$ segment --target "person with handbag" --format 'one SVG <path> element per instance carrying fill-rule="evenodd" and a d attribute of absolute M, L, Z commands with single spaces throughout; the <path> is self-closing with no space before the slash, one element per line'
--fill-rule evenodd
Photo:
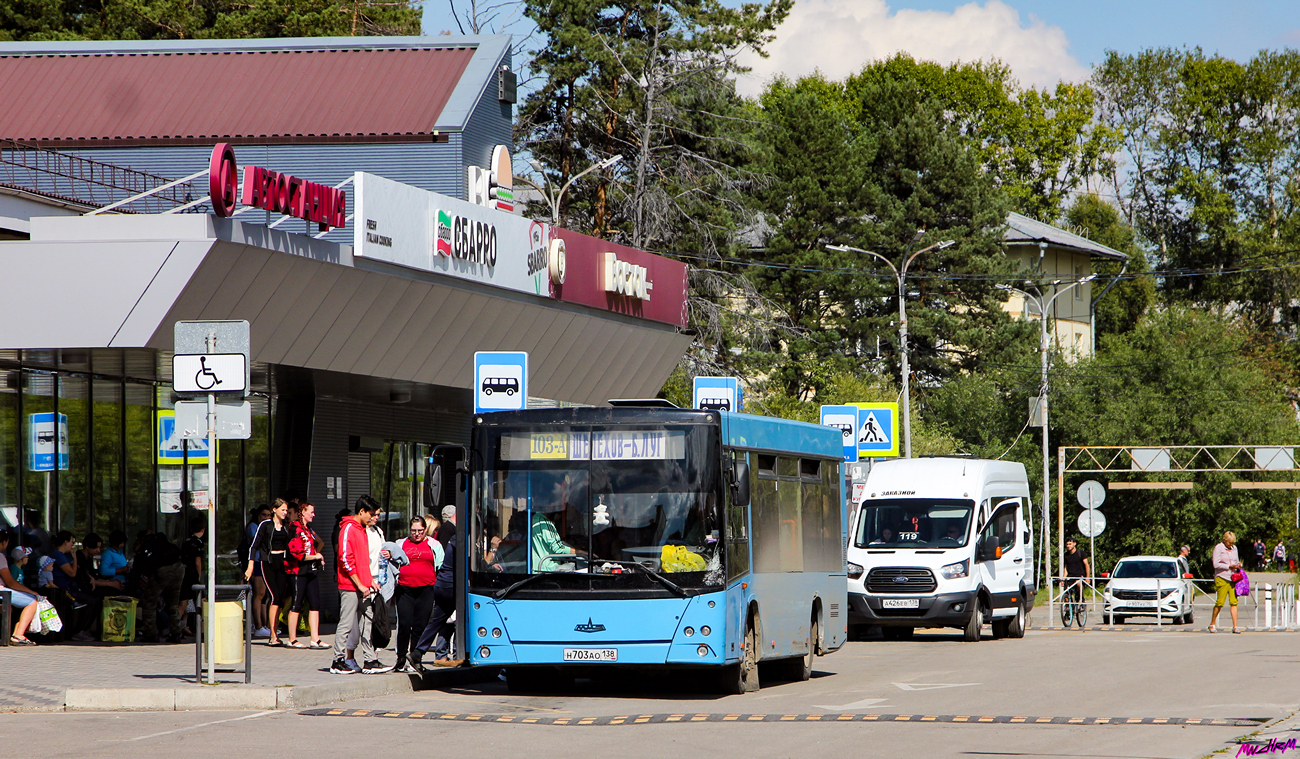
<path fill-rule="evenodd" d="M 38 609 L 38 602 L 41 598 L 15 580 L 9 568 L 9 558 L 6 554 L 10 544 L 10 534 L 6 531 L 0 531 L 0 587 L 11 590 L 11 606 L 20 611 L 10 637 L 10 645 L 31 645 L 35 643 L 27 638 L 26 634 Z M 14 566 L 21 566 L 33 552 L 30 548 L 16 547 L 12 555 Z"/>
<path fill-rule="evenodd" d="M 1228 531 L 1223 534 L 1223 540 L 1213 548 L 1212 561 L 1215 578 L 1216 600 L 1208 630 L 1211 634 L 1217 632 L 1217 619 L 1225 603 L 1230 605 L 1230 613 L 1233 624 L 1232 633 L 1241 633 L 1238 623 L 1238 602 L 1235 584 L 1243 580 L 1242 566 L 1235 543 L 1237 538 L 1233 532 Z"/>
<path fill-rule="evenodd" d="M 297 511 L 299 517 L 291 524 L 292 536 L 289 543 L 289 573 L 295 584 L 294 600 L 288 615 L 288 647 L 318 649 L 330 648 L 320 639 L 319 624 L 321 601 L 318 576 L 323 567 L 321 538 L 310 526 L 314 519 L 315 507 L 310 503 L 301 503 Z M 308 606 L 308 623 L 311 639 L 310 644 L 304 644 L 297 640 L 298 624 L 304 603 Z"/>

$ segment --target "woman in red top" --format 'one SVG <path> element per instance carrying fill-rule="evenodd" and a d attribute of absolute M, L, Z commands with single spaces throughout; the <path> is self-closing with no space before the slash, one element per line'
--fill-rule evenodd
<path fill-rule="evenodd" d="M 412 634 L 417 641 L 428 622 L 434 606 L 433 588 L 436 577 L 436 570 L 443 562 L 444 550 L 428 531 L 424 518 L 417 515 L 410 520 L 410 536 L 400 544 L 410 562 L 400 570 L 396 592 L 397 618 L 396 645 L 397 662 L 393 672 L 416 672 L 407 662 L 406 656 L 412 641 Z"/>
<path fill-rule="evenodd" d="M 321 605 L 318 576 L 323 566 L 320 537 L 310 526 L 314 518 L 314 504 L 303 503 L 298 506 L 297 519 L 291 524 L 292 536 L 289 543 L 288 572 L 294 581 L 296 590 L 293 603 L 288 614 L 288 646 L 294 648 L 324 649 L 330 647 L 320 639 L 319 626 L 319 612 Z M 297 640 L 298 623 L 304 603 L 309 607 L 308 619 L 311 641 L 308 646 Z"/>

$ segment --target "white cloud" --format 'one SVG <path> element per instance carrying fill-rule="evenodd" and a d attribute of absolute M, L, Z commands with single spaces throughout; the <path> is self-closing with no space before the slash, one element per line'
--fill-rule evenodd
<path fill-rule="evenodd" d="M 928 10 L 890 10 L 887 0 L 797 0 L 789 16 L 777 32 L 766 60 L 747 53 L 741 61 L 753 70 L 739 79 L 738 89 L 743 95 L 757 95 L 765 84 L 779 74 L 794 78 L 819 70 L 830 79 L 842 79 L 861 70 L 865 64 L 903 51 L 918 59 L 945 63 L 997 58 L 1007 64 L 1022 85 L 1053 86 L 1060 80 L 1082 80 L 1090 72 L 1068 53 L 1069 43 L 1064 30 L 1031 16 L 1025 25 L 1017 10 L 998 0 L 989 0 L 982 6 L 972 1 L 949 12 Z"/>

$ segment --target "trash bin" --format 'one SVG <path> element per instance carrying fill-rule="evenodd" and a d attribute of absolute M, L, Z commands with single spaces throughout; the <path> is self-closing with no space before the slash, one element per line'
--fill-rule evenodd
<path fill-rule="evenodd" d="M 215 665 L 242 664 L 244 660 L 244 642 L 243 601 L 218 601 L 215 605 Z M 210 612 L 211 604 L 205 601 L 204 606 L 205 615 Z"/>
<path fill-rule="evenodd" d="M 101 640 L 105 642 L 133 642 L 135 637 L 136 621 L 137 599 L 127 596 L 107 597 L 103 600 L 102 614 L 102 629 Z"/>

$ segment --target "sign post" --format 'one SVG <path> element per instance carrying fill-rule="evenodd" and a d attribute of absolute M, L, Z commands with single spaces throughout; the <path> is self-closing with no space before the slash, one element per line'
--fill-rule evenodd
<path fill-rule="evenodd" d="M 1104 502 L 1106 495 L 1104 486 L 1096 480 L 1088 480 L 1081 484 L 1077 492 L 1077 500 L 1084 509 L 1078 520 L 1078 527 L 1089 539 L 1089 557 L 1094 567 L 1093 574 L 1096 575 L 1095 537 L 1104 531 L 1106 524 L 1104 515 L 1095 509 Z"/>
<path fill-rule="evenodd" d="M 206 437 L 209 446 L 208 465 L 207 588 L 205 592 L 208 608 L 204 616 L 206 628 L 208 682 L 215 685 L 216 627 L 215 600 L 216 582 L 216 515 L 218 500 L 217 456 L 219 423 L 217 416 L 217 396 L 241 398 L 246 396 L 250 378 L 249 357 L 250 352 L 249 323 L 245 321 L 195 321 L 175 323 L 174 331 L 173 386 L 178 395 L 193 397 L 206 394 Z"/>

